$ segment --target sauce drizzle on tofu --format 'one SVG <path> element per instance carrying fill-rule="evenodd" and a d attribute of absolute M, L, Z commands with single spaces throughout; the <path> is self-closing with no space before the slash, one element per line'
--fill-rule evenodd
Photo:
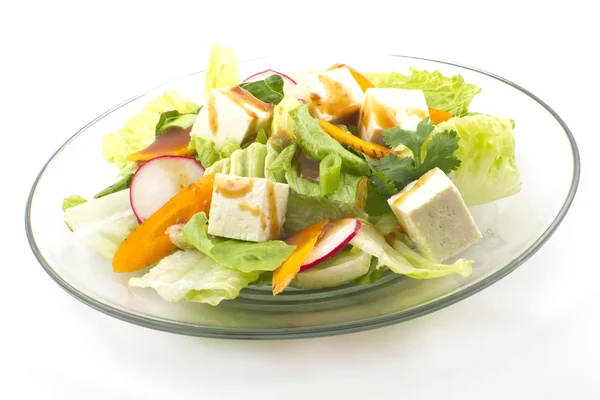
<path fill-rule="evenodd" d="M 267 179 L 267 195 L 268 211 L 270 216 L 269 233 L 269 237 L 273 238 L 279 235 L 279 222 L 277 208 L 277 204 L 273 182 Z M 263 220 L 263 215 L 261 215 L 261 223 Z"/>
<path fill-rule="evenodd" d="M 208 110 L 209 125 L 211 133 L 215 136 L 218 131 L 218 118 L 217 111 L 215 105 L 215 95 L 212 93 L 208 96 L 206 105 Z"/>
<path fill-rule="evenodd" d="M 245 211 L 250 212 L 253 216 L 257 216 L 261 215 L 261 213 L 260 206 L 256 205 L 249 204 L 245 202 L 243 202 L 238 206 L 241 211 Z"/>
<path fill-rule="evenodd" d="M 253 185 L 253 181 L 248 178 L 237 178 L 239 179 L 225 180 L 217 180 L 215 183 L 215 188 L 217 193 L 226 198 L 239 198 L 244 196 L 249 193 L 252 189 Z"/>
<path fill-rule="evenodd" d="M 313 106 L 325 113 L 338 118 L 346 118 L 350 120 L 357 115 L 360 109 L 360 105 L 353 105 L 350 95 L 341 83 L 323 75 L 319 75 L 319 80 L 323 85 L 327 93 L 327 97 L 324 99 L 316 93 L 310 93 L 309 97 Z"/>
<path fill-rule="evenodd" d="M 222 93 L 234 103 L 241 107 L 251 119 L 251 123 L 246 132 L 247 133 L 256 133 L 257 126 L 259 117 L 255 110 L 258 109 L 267 112 L 272 112 L 274 108 L 274 104 L 266 103 L 255 97 L 248 91 L 238 86 L 235 86 Z"/>

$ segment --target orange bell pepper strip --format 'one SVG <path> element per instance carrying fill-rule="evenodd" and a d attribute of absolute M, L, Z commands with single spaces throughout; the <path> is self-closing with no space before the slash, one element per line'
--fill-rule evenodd
<path fill-rule="evenodd" d="M 451 114 L 442 110 L 437 109 L 429 107 L 429 112 L 430 118 L 434 125 L 436 125 L 442 122 L 444 122 L 454 117 L 455 116 Z"/>
<path fill-rule="evenodd" d="M 345 68 L 348 70 L 364 92 L 369 88 L 375 88 L 375 85 L 369 81 L 367 77 L 362 74 L 355 69 L 347 65 L 338 63 L 333 65 L 326 70 L 328 71 L 340 68 Z"/>
<path fill-rule="evenodd" d="M 330 224 L 330 220 L 327 218 L 308 227 L 296 233 L 285 241 L 287 244 L 296 246 L 296 248 L 288 258 L 274 271 L 272 281 L 272 290 L 274 296 L 281 293 L 289 284 L 300 270 L 302 262 L 314 247 L 322 233 L 325 231 L 326 227 Z"/>
<path fill-rule="evenodd" d="M 392 153 L 392 149 L 386 147 L 375 143 L 365 141 L 349 132 L 347 132 L 333 124 L 323 120 L 319 119 L 320 127 L 330 136 L 340 143 L 348 145 L 356 150 L 361 152 L 369 156 L 377 158 L 381 158 L 388 154 Z"/>
<path fill-rule="evenodd" d="M 169 255 L 176 247 L 171 241 L 166 231 L 170 226 L 189 220 L 193 215 L 199 212 L 209 213 L 214 183 L 214 173 L 202 177 L 178 193 L 157 211 L 139 225 L 125 240 L 119 247 L 112 260 L 113 271 L 124 273 L 134 272 L 143 269 Z"/>
<path fill-rule="evenodd" d="M 127 158 L 129 161 L 144 162 L 157 157 L 166 155 L 191 157 L 197 153 L 194 149 L 190 150 L 188 147 L 190 140 L 190 129 L 172 129 L 157 138 L 155 141 L 145 148 L 137 152 L 128 155 Z"/>

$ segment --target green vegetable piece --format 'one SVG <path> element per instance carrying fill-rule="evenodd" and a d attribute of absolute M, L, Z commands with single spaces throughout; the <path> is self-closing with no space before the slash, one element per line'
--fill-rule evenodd
<path fill-rule="evenodd" d="M 457 187 L 467 205 L 473 205 L 482 204 L 493 201 L 518 193 L 521 187 L 520 175 L 515 160 L 515 141 L 513 131 L 513 121 L 503 117 L 480 114 L 481 115 L 454 118 L 438 125 L 431 139 L 448 130 L 456 131 L 460 139 L 459 146 L 456 154 L 462 161 L 459 167 L 449 175 Z"/>
<path fill-rule="evenodd" d="M 249 82 L 240 84 L 239 86 L 248 91 L 255 97 L 266 103 L 279 104 L 284 97 L 283 87 L 284 83 L 283 78 L 276 74 L 274 74 L 261 81 Z"/>
<path fill-rule="evenodd" d="M 65 198 L 64 199 L 62 205 L 62 210 L 65 211 L 70 208 L 87 202 L 87 200 L 78 195 L 72 195 Z"/>
<path fill-rule="evenodd" d="M 131 188 L 130 187 L 134 173 L 129 173 L 124 176 L 115 183 L 106 188 L 94 195 L 95 199 L 103 197 L 107 195 Z"/>
<path fill-rule="evenodd" d="M 163 299 L 170 302 L 176 302 L 184 299 L 188 301 L 208 304 L 214 306 L 218 305 L 221 301 L 234 299 L 238 296 L 241 290 L 260 276 L 260 272 L 255 271 L 249 272 L 244 272 L 220 265 L 208 256 L 196 250 L 189 250 L 185 251 L 178 251 L 164 258 L 146 274 L 141 277 L 131 278 L 128 286 L 147 288 L 154 288 Z"/>
<path fill-rule="evenodd" d="M 226 158 L 231 156 L 236 150 L 240 150 L 241 148 L 240 146 L 229 139 L 226 139 L 219 151 L 219 156 L 222 158 Z"/>
<path fill-rule="evenodd" d="M 322 130 L 317 120 L 312 117 L 309 113 L 309 105 L 305 104 L 291 110 L 289 114 L 294 123 L 294 136 L 296 141 L 305 153 L 314 159 L 319 161 L 323 159 L 330 153 L 335 153 L 339 155 L 342 160 L 342 170 L 355 175 L 366 176 L 370 175 L 370 171 L 369 167 L 364 159 L 348 151 L 338 142 Z"/>
<path fill-rule="evenodd" d="M 295 248 L 278 239 L 259 243 L 215 237 L 206 233 L 208 219 L 205 213 L 201 212 L 193 216 L 187 224 L 181 229 L 181 233 L 187 243 L 191 244 L 199 251 L 209 256 L 220 265 L 235 269 L 243 272 L 266 271 L 272 271 L 276 269 L 288 258 Z M 171 237 L 171 241 L 181 243 L 181 239 Z"/>
<path fill-rule="evenodd" d="M 196 158 L 205 169 L 210 167 L 221 158 L 217 150 L 214 142 L 192 134 L 188 148 L 191 149 L 196 150 L 197 154 Z"/>
<path fill-rule="evenodd" d="M 397 72 L 385 73 L 367 73 L 366 76 L 376 87 L 385 88 L 396 88 L 422 90 L 428 106 L 434 108 L 445 111 L 455 116 L 463 116 L 467 114 L 469 106 L 472 100 L 481 90 L 478 86 L 465 82 L 461 75 L 455 75 L 451 77 L 446 77 L 437 70 L 433 72 L 411 68 L 411 75 L 409 76 Z"/>
<path fill-rule="evenodd" d="M 264 129 L 260 129 L 255 139 L 255 143 L 265 144 L 266 146 L 268 139 L 268 137 Z"/>
<path fill-rule="evenodd" d="M 187 113 L 183 114 L 176 110 L 173 110 L 162 113 L 156 125 L 155 130 L 155 137 L 157 138 L 161 136 L 166 130 L 173 127 L 177 127 L 183 129 L 187 129 L 191 127 L 194 123 L 198 114 L 194 113 Z"/>
<path fill-rule="evenodd" d="M 238 85 L 240 81 L 239 75 L 238 64 L 233 53 L 233 50 L 221 44 L 215 44 L 211 46 L 209 56 L 208 66 L 205 79 L 205 97 L 213 89 Z"/>
<path fill-rule="evenodd" d="M 341 178 L 341 159 L 339 155 L 335 153 L 331 153 L 322 160 L 319 165 L 319 183 L 321 196 L 326 196 L 336 191 L 339 186 Z"/>

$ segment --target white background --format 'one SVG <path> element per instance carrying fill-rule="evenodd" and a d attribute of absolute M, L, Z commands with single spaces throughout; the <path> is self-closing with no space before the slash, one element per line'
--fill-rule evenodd
<path fill-rule="evenodd" d="M 0 398 L 89 399 L 237 398 L 242 399 L 300 398 L 527 399 L 600 398 L 598 379 L 600 356 L 600 263 L 597 256 L 598 220 L 598 172 L 600 65 L 597 60 L 600 34 L 591 1 L 533 2 L 390 1 L 338 2 L 236 2 L 223 0 L 207 2 L 17 2 L 2 5 L 0 72 L 2 211 L 0 294 Z M 274 342 L 226 341 L 178 336 L 130 325 L 95 311 L 70 297 L 45 274 L 31 253 L 24 232 L 25 199 L 35 177 L 53 151 L 83 125 L 113 105 L 156 84 L 205 68 L 208 45 L 218 40 L 234 47 L 239 58 L 277 53 L 281 49 L 297 49 L 299 55 L 310 54 L 310 49 L 359 48 L 442 59 L 479 67 L 516 82 L 541 97 L 563 117 L 579 143 L 583 162 L 581 186 L 572 208 L 557 232 L 537 254 L 509 276 L 481 293 L 441 311 L 403 324 L 373 331 L 328 338 Z M 542 143 L 529 151 L 544 151 Z"/>

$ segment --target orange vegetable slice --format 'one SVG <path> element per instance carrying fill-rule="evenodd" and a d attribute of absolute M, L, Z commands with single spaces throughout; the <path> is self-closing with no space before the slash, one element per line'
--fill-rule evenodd
<path fill-rule="evenodd" d="M 171 241 L 166 231 L 169 227 L 178 223 L 186 222 L 194 215 L 199 212 L 209 213 L 214 183 L 214 173 L 202 177 L 182 190 L 172 198 L 162 207 L 137 227 L 125 240 L 119 247 L 112 260 L 113 271 L 124 273 L 133 272 L 143 269 L 170 254 L 176 247 Z"/>
<path fill-rule="evenodd" d="M 330 219 L 325 219 L 310 226 L 296 233 L 285 241 L 288 245 L 295 245 L 296 249 L 292 253 L 273 273 L 272 286 L 273 295 L 277 295 L 285 289 L 300 270 L 303 261 L 313 248 L 322 234 L 330 223 Z"/>
<path fill-rule="evenodd" d="M 157 157 L 166 155 L 179 156 L 192 156 L 196 154 L 196 151 L 188 149 L 191 127 L 187 129 L 183 129 L 174 127 L 169 129 L 152 143 L 147 147 L 137 152 L 128 155 L 127 158 L 129 161 L 144 162 Z"/>
<path fill-rule="evenodd" d="M 338 63 L 333 65 L 326 70 L 328 71 L 340 68 L 345 68 L 349 71 L 361 88 L 364 93 L 368 88 L 375 88 L 375 85 L 369 81 L 367 77 L 362 74 L 355 69 L 345 64 Z"/>
<path fill-rule="evenodd" d="M 384 146 L 374 143 L 365 141 L 349 132 L 347 132 L 337 126 L 319 118 L 319 124 L 324 131 L 333 138 L 340 143 L 346 144 L 358 151 L 363 152 L 363 153 L 372 157 L 380 158 L 392 152 L 392 150 Z"/>
<path fill-rule="evenodd" d="M 454 117 L 455 116 L 447 112 L 437 109 L 433 108 L 429 108 L 429 112 L 430 118 L 434 125 L 436 125 L 442 122 L 444 122 Z"/>

